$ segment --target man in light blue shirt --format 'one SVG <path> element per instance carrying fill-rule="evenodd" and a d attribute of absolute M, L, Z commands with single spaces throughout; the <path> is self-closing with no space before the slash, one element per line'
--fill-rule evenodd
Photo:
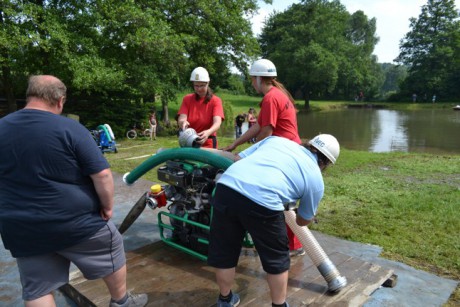
<path fill-rule="evenodd" d="M 288 240 L 283 211 L 287 204 L 299 201 L 296 220 L 297 224 L 301 226 L 308 225 L 314 218 L 318 205 L 324 194 L 324 184 L 321 172 L 331 163 L 335 163 L 340 151 L 339 144 L 333 135 L 321 134 L 307 143 L 300 145 L 287 139 L 274 136 L 266 138 L 238 154 L 235 159 L 236 163 L 232 164 L 218 180 L 215 195 L 211 201 L 214 208 L 211 228 L 208 264 L 216 268 L 216 278 L 221 292 L 216 306 L 237 306 L 240 300 L 238 295 L 231 292 L 237 264 L 245 234 L 249 233 L 260 256 L 263 268 L 266 273 L 273 306 L 289 306 L 286 301 L 288 273 L 290 262 Z"/>

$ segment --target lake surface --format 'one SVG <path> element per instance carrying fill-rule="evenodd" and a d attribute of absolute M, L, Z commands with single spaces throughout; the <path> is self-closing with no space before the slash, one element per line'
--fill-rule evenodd
<path fill-rule="evenodd" d="M 389 152 L 394 151 L 435 153 L 460 154 L 460 111 L 455 111 L 451 109 L 441 110 L 427 110 L 405 111 L 374 109 L 346 109 L 337 111 L 317 112 L 298 112 L 298 119 L 299 133 L 302 138 L 311 138 L 320 133 L 328 133 L 337 137 L 341 146 L 348 149 L 363 150 L 374 152 Z"/>

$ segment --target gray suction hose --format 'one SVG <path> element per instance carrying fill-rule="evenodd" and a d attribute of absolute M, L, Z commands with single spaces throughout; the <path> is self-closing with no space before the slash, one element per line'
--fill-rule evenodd
<path fill-rule="evenodd" d="M 328 283 L 328 289 L 332 292 L 337 292 L 346 286 L 347 282 L 346 278 L 340 275 L 340 273 L 316 240 L 308 227 L 296 225 L 296 214 L 291 210 L 284 212 L 286 222 L 291 229 L 298 238 L 302 244 L 313 263 Z"/>
<path fill-rule="evenodd" d="M 329 291 L 337 292 L 346 286 L 347 282 L 346 278 L 342 276 L 314 237 L 310 230 L 306 226 L 302 227 L 296 224 L 296 214 L 291 210 L 284 212 L 286 222 L 294 233 L 299 239 L 314 264 L 327 282 Z M 218 168 L 225 170 L 233 163 L 233 161 L 214 152 L 193 148 L 175 148 L 162 151 L 151 157 L 142 163 L 130 172 L 124 175 L 123 180 L 128 185 L 132 184 L 141 176 L 151 169 L 166 161 L 175 159 L 196 161 L 205 163 Z"/>

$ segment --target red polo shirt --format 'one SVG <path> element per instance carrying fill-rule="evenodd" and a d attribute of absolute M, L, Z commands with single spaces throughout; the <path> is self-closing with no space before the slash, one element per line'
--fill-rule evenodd
<path fill-rule="evenodd" d="M 187 115 L 187 120 L 190 124 L 190 127 L 196 130 L 198 133 L 211 127 L 213 123 L 213 116 L 220 116 L 224 120 L 224 115 L 222 103 L 221 99 L 214 94 L 211 99 L 208 103 L 204 103 L 204 97 L 196 101 L 196 95 L 193 93 L 186 95 L 183 99 L 182 104 L 178 112 L 179 115 L 183 114 Z M 208 138 L 208 140 L 201 147 L 212 148 L 212 139 Z M 216 132 L 211 135 L 216 137 Z"/>

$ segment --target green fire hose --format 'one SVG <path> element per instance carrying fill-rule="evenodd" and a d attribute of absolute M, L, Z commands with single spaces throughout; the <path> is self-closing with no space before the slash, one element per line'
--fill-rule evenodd
<path fill-rule="evenodd" d="M 196 148 L 173 148 L 171 149 L 164 150 L 151 157 L 132 170 L 131 172 L 127 173 L 123 176 L 123 180 L 126 184 L 130 185 L 147 172 L 158 165 L 167 161 L 176 159 L 183 160 L 189 160 L 196 161 L 208 164 L 217 168 L 225 170 L 234 162 L 227 158 L 218 155 L 214 153 Z"/>

